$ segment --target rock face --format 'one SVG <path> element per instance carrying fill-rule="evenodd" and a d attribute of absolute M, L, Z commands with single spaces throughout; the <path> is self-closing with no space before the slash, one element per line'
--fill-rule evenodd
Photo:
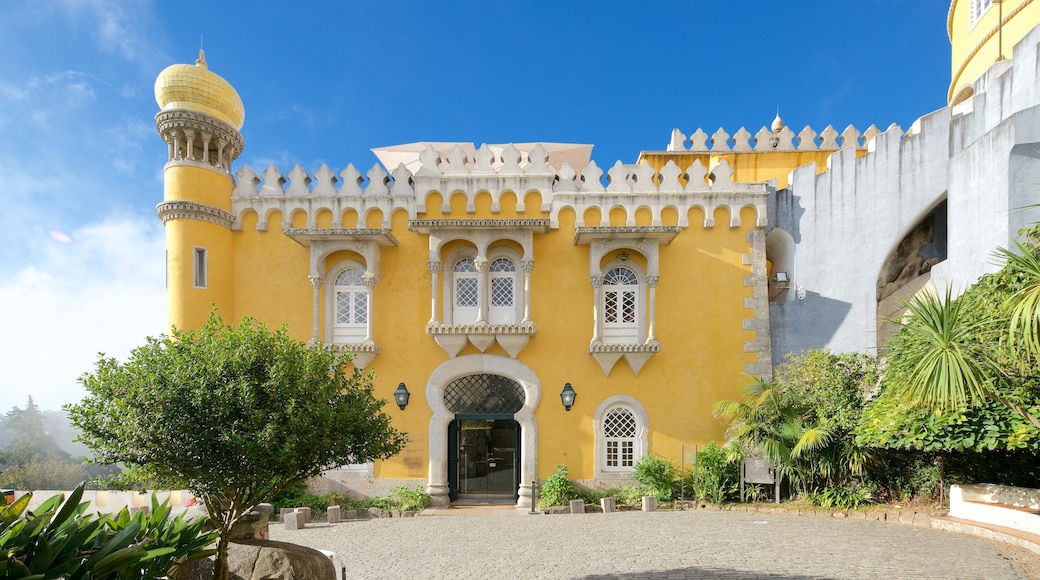
<path fill-rule="evenodd" d="M 239 540 L 230 544 L 228 560 L 230 577 L 235 580 L 262 580 L 271 579 L 294 580 L 336 580 L 336 572 L 332 561 L 319 551 L 295 544 L 265 540 Z"/>
<path fill-rule="evenodd" d="M 229 544 L 228 555 L 229 577 L 234 580 L 336 580 L 335 568 L 331 560 L 319 551 L 307 547 L 289 543 L 255 539 L 234 540 Z M 176 580 L 210 580 L 213 576 L 213 558 L 191 561 L 175 576 Z"/>

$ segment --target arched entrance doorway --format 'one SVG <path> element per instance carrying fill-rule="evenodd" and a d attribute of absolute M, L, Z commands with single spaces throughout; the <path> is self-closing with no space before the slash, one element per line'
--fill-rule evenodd
<path fill-rule="evenodd" d="M 466 355 L 446 361 L 431 373 L 426 390 L 426 399 L 433 413 L 430 424 L 428 492 L 435 507 L 446 507 L 459 494 L 477 493 L 515 501 L 518 507 L 531 507 L 531 482 L 537 478 L 537 426 L 533 414 L 540 400 L 540 383 L 530 367 L 511 358 L 495 355 Z"/>
<path fill-rule="evenodd" d="M 520 429 L 513 417 L 524 405 L 525 393 L 520 384 L 504 376 L 489 374 L 475 374 L 461 377 L 448 384 L 444 392 L 444 402 L 447 409 L 455 414 L 455 419 L 449 424 L 448 439 L 448 471 L 449 499 L 454 502 L 504 503 L 517 501 L 519 487 Z"/>

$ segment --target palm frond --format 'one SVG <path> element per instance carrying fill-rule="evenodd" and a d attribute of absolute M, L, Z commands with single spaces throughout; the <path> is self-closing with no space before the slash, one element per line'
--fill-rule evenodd
<path fill-rule="evenodd" d="M 931 292 L 922 293 L 906 304 L 908 315 L 901 323 L 908 335 L 902 349 L 893 353 L 890 362 L 895 391 L 907 402 L 944 410 L 970 404 L 978 404 L 989 392 L 987 371 L 997 366 L 980 350 L 974 347 L 973 342 L 980 323 L 967 320 L 958 301 L 952 299 L 951 291 L 948 287 L 944 299 Z"/>
<path fill-rule="evenodd" d="M 1006 248 L 998 248 L 997 253 L 1007 259 L 1007 265 L 1023 279 L 1024 287 L 1010 296 L 1007 303 L 1011 310 L 1009 333 L 1013 347 L 1023 356 L 1032 360 L 1040 360 L 1040 258 L 1021 242 L 1015 241 L 1018 252 L 1014 252 Z"/>
<path fill-rule="evenodd" d="M 792 450 L 791 456 L 795 458 L 800 458 L 805 453 L 810 453 L 821 450 L 827 446 L 832 440 L 832 433 L 825 429 L 818 427 L 813 427 L 805 430 Z"/>

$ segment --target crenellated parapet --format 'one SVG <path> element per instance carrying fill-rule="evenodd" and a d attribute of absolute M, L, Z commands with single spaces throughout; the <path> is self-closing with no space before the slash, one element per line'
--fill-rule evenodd
<path fill-rule="evenodd" d="M 762 127 L 753 135 L 742 126 L 733 136 L 720 128 L 710 135 L 702 129 L 698 129 L 689 137 L 677 128 L 673 130 L 667 149 L 668 152 L 684 151 L 694 153 L 756 153 L 777 151 L 790 152 L 825 151 L 835 151 L 848 148 L 865 149 L 871 140 L 882 132 L 873 124 L 862 133 L 851 124 L 840 133 L 830 125 L 818 132 L 807 126 L 797 134 L 781 123 L 775 129 Z"/>
<path fill-rule="evenodd" d="M 740 210 L 746 206 L 756 209 L 756 227 L 765 227 L 767 194 L 775 187 L 767 183 L 734 183 L 732 168 L 724 160 L 709 170 L 698 159 L 684 169 L 669 161 L 659 173 L 646 163 L 630 164 L 616 163 L 605 173 L 592 160 L 579 171 L 564 159 L 558 168 L 551 165 L 549 153 L 539 144 L 524 152 L 510 145 L 496 151 L 484 144 L 470 156 L 457 145 L 444 155 L 429 145 L 419 154 L 414 174 L 403 162 L 388 174 L 379 163 L 363 174 L 351 164 L 338 174 L 325 165 L 312 175 L 297 165 L 286 175 L 272 165 L 258 175 L 248 164 L 239 171 L 231 200 L 236 229 L 240 229 L 243 215 L 250 210 L 258 213 L 257 229 L 266 230 L 269 217 L 277 211 L 283 218 L 282 228 L 290 228 L 295 214 L 302 211 L 307 217 L 306 228 L 317 228 L 317 215 L 325 210 L 332 214 L 331 229 L 343 228 L 343 214 L 349 210 L 357 214 L 359 227 L 390 227 L 390 217 L 398 210 L 406 211 L 411 221 L 428 212 L 427 202 L 431 195 L 439 194 L 442 215 L 452 214 L 451 197 L 460 194 L 465 196 L 465 213 L 475 214 L 478 194 L 490 194 L 492 215 L 501 212 L 501 197 L 508 192 L 516 196 L 516 213 L 549 214 L 551 228 L 558 227 L 559 212 L 567 207 L 576 212 L 578 225 L 596 227 L 609 224 L 584 222 L 592 209 L 605 221 L 614 208 L 626 210 L 626 225 L 634 226 L 637 209 L 650 210 L 654 227 L 662 224 L 664 210 L 671 209 L 678 213 L 679 226 L 687 227 L 687 212 L 694 207 L 704 211 L 704 227 L 713 227 L 715 208 L 724 207 L 730 213 L 729 227 L 741 227 Z M 539 194 L 541 207 L 527 208 L 525 202 L 530 193 Z M 366 218 L 377 210 L 383 223 L 375 226 Z"/>

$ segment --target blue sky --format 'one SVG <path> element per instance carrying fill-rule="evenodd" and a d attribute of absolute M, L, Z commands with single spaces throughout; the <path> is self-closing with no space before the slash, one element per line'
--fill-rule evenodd
<path fill-rule="evenodd" d="M 83 397 L 76 379 L 91 368 L 99 351 L 122 358 L 146 336 L 165 331 L 163 229 L 153 210 L 161 200 L 166 147 L 155 131 L 154 78 L 169 64 L 195 62 L 201 39 L 210 68 L 235 86 L 245 105 L 245 151 L 233 168 L 248 164 L 259 172 L 272 162 L 286 174 L 297 163 L 312 172 L 325 163 L 338 172 L 351 162 L 364 172 L 376 162 L 370 148 L 419 141 L 525 142 L 534 141 L 590 143 L 598 166 L 635 162 L 641 150 L 664 150 L 673 128 L 755 132 L 772 121 L 777 109 L 795 133 L 803 127 L 907 127 L 918 117 L 944 106 L 950 71 L 946 0 L 669 2 L 555 1 L 501 2 L 335 1 L 300 3 L 201 1 L 38 0 L 0 3 L 0 305 L 0 409 L 23 404 L 30 393 L 42 408 L 54 409 Z"/>

